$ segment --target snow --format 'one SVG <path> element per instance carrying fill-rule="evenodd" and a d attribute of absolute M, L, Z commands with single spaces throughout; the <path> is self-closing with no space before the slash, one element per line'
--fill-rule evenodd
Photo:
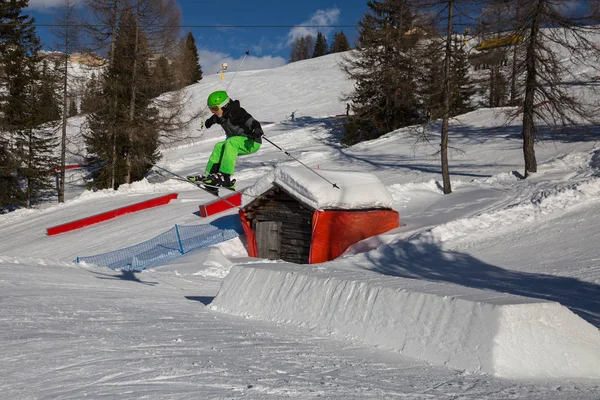
<path fill-rule="evenodd" d="M 352 210 L 369 209 L 392 208 L 393 201 L 385 185 L 373 174 L 361 172 L 331 171 L 320 170 L 316 171 L 306 168 L 285 166 L 274 169 L 259 180 L 246 191 L 247 195 L 259 196 L 276 184 L 282 188 L 293 197 L 316 210 L 337 209 Z"/>
<path fill-rule="evenodd" d="M 353 245 L 340 258 L 324 264 L 304 265 L 248 258 L 243 237 L 191 253 L 143 273 L 113 271 L 105 267 L 73 263 L 74 258 L 120 249 L 152 238 L 176 225 L 217 224 L 238 214 L 236 210 L 204 219 L 198 216 L 198 205 L 214 198 L 186 183 L 150 175 L 146 180 L 114 190 L 84 192 L 84 171 L 68 170 L 68 202 L 0 215 L 0 392 L 3 398 L 33 399 L 128 398 L 176 399 L 223 398 L 280 399 L 284 398 L 373 399 L 393 398 L 480 399 L 597 399 L 600 391 L 600 341 L 597 330 L 600 325 L 600 207 L 600 152 L 595 125 L 573 128 L 569 134 L 555 135 L 542 128 L 535 148 L 540 170 L 524 181 L 517 177 L 524 166 L 517 109 L 482 109 L 459 117 L 450 124 L 450 157 L 453 194 L 444 195 L 440 187 L 439 137 L 434 123 L 431 142 L 417 142 L 411 129 L 401 129 L 374 140 L 346 148 L 339 144 L 345 106 L 338 98 L 353 86 L 336 67 L 338 54 L 267 70 L 238 73 L 228 92 L 263 123 L 267 137 L 307 166 L 343 187 L 360 182 L 365 187 L 347 196 L 267 142 L 255 155 L 239 157 L 235 175 L 238 187 L 260 191 L 275 182 L 303 195 L 315 208 L 361 203 L 372 206 L 376 200 L 400 212 L 402 227 Z M 198 132 L 189 144 L 164 149 L 160 165 L 185 176 L 202 171 L 214 144 L 224 133 L 217 127 Z M 180 194 L 172 203 L 57 236 L 47 236 L 45 228 L 146 200 L 168 192 Z M 211 76 L 188 88 L 189 114 L 203 108 L 208 92 L 226 87 L 233 77 L 227 73 L 225 82 Z M 82 117 L 70 119 L 69 134 L 77 136 Z M 297 109 L 295 122 L 286 118 Z"/>
<path fill-rule="evenodd" d="M 571 311 L 558 303 L 454 285 L 435 283 L 423 284 L 407 278 L 381 278 L 380 274 L 368 274 L 359 278 L 353 273 L 336 271 L 332 268 L 314 267 L 299 269 L 295 266 L 265 264 L 249 266 L 234 266 L 211 305 L 211 309 L 279 323 L 291 323 L 345 337 L 357 342 L 397 351 L 410 356 L 469 372 L 516 378 L 531 377 L 581 377 L 600 378 L 600 355 L 597 350 L 600 334 L 597 328 L 583 321 Z"/>

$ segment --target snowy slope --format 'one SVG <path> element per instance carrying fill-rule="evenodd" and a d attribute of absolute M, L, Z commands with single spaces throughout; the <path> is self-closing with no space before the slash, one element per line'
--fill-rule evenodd
<path fill-rule="evenodd" d="M 82 172 L 70 171 L 69 202 L 0 216 L 0 362 L 0 392 L 6 398 L 259 398 L 420 398 L 527 399 L 598 398 L 600 383 L 594 376 L 600 321 L 599 175 L 600 159 L 596 127 L 579 127 L 570 136 L 552 137 L 544 130 L 536 147 L 540 172 L 523 181 L 513 171 L 522 171 L 519 119 L 506 116 L 516 110 L 479 110 L 460 117 L 451 126 L 451 146 L 461 150 L 450 154 L 453 194 L 442 195 L 435 132 L 431 143 L 417 143 L 408 128 L 350 148 L 339 146 L 342 118 L 332 117 L 346 110 L 338 96 L 351 88 L 332 55 L 270 70 L 240 72 L 231 83 L 212 76 L 189 88 L 190 108 L 202 108 L 208 92 L 226 87 L 265 126 L 266 136 L 309 166 L 326 170 L 367 172 L 376 175 L 386 187 L 403 224 L 399 229 L 364 241 L 350 248 L 340 259 L 316 266 L 301 266 L 247 258 L 242 237 L 189 255 L 140 274 L 114 272 L 104 267 L 72 264 L 75 257 L 116 250 L 151 238 L 177 224 L 204 224 L 220 218 L 199 219 L 197 206 L 212 197 L 183 182 L 158 180 L 155 176 L 116 191 L 82 192 Z M 54 237 L 44 235 L 47 227 L 172 192 L 180 197 L 169 204 Z M 220 131 L 215 126 L 196 144 L 165 150 L 161 165 L 183 175 L 201 172 Z M 256 155 L 240 158 L 235 172 L 239 187 L 250 186 L 278 166 L 301 166 L 266 142 Z M 394 342 L 411 323 L 411 340 Z M 374 293 L 381 293 L 382 308 L 373 307 Z M 545 347 L 557 352 L 554 357 L 542 358 Z M 548 367 L 533 377 L 525 371 Z M 296 122 L 285 118 L 298 108 Z M 461 349 L 471 349 L 472 358 L 462 356 Z M 285 294 L 297 294 L 291 305 Z"/>

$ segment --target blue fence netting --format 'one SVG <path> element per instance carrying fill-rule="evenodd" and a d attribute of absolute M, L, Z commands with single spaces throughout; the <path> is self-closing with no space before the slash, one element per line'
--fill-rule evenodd
<path fill-rule="evenodd" d="M 114 270 L 133 271 L 140 271 L 161 265 L 166 262 L 181 256 L 193 250 L 199 249 L 238 237 L 240 229 L 236 227 L 226 227 L 227 223 L 217 224 L 211 225 L 201 225 L 187 226 L 175 225 L 172 229 L 144 242 L 125 248 L 97 255 L 77 257 L 76 262 L 82 262 L 105 266 Z"/>

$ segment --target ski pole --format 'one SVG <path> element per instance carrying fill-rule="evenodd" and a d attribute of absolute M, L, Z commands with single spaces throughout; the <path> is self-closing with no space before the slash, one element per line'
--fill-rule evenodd
<path fill-rule="evenodd" d="M 249 50 L 245 52 L 245 55 L 241 61 L 231 80 L 228 84 L 225 91 L 227 92 L 229 88 L 229 87 L 233 81 L 245 59 L 246 59 L 249 54 L 250 51 Z"/>
<path fill-rule="evenodd" d="M 274 143 L 265 136 L 263 134 L 262 138 L 281 151 L 285 154 L 293 159 L 302 165 L 330 184 L 335 188 L 340 189 L 337 185 L 337 184 L 332 182 L 317 172 L 313 169 L 309 167 L 305 164 L 293 156 L 288 152 L 276 144 Z"/>

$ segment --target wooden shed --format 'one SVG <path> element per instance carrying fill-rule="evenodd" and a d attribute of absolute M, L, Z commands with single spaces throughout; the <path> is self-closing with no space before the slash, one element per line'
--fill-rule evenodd
<path fill-rule="evenodd" d="M 247 193 L 258 196 L 239 211 L 240 218 L 247 237 L 249 256 L 270 259 L 278 259 L 301 264 L 325 262 L 338 257 L 351 245 L 361 240 L 390 230 L 399 226 L 399 214 L 391 208 L 392 200 L 385 186 L 372 174 L 353 172 L 317 171 L 325 178 L 340 188 L 335 188 L 329 183 L 305 168 L 282 167 L 275 170 L 257 182 Z"/>

